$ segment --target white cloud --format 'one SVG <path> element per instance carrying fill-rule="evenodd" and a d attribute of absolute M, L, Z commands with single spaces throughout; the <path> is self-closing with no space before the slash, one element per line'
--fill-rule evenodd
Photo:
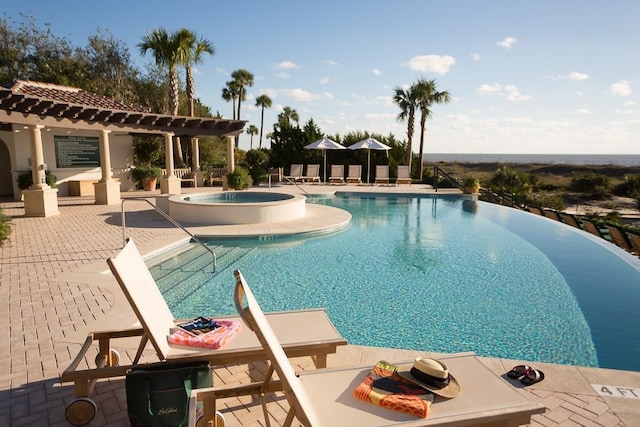
<path fill-rule="evenodd" d="M 335 61 L 331 60 L 326 60 L 322 62 L 324 63 L 324 64 L 332 66 L 336 66 L 340 64 L 339 63 Z"/>
<path fill-rule="evenodd" d="M 280 96 L 292 99 L 296 101 L 303 102 L 308 102 L 320 100 L 330 100 L 335 97 L 330 92 L 314 93 L 309 92 L 300 88 L 290 89 L 272 89 L 266 89 L 265 92 L 269 97 L 275 98 Z"/>
<path fill-rule="evenodd" d="M 412 57 L 407 63 L 403 64 L 409 67 L 412 71 L 427 72 L 432 72 L 436 74 L 443 75 L 449 72 L 451 68 L 456 62 L 454 57 L 446 55 L 421 55 Z"/>
<path fill-rule="evenodd" d="M 479 61 L 480 59 L 480 54 L 476 53 L 471 53 L 470 56 L 473 62 L 474 61 Z"/>
<path fill-rule="evenodd" d="M 609 88 L 610 93 L 614 95 L 619 95 L 625 97 L 631 95 L 632 92 L 631 89 L 629 82 L 623 80 L 619 82 L 612 84 Z"/>
<path fill-rule="evenodd" d="M 587 74 L 576 72 L 571 72 L 567 77 L 568 79 L 573 80 L 585 80 L 589 79 L 589 76 Z"/>
<path fill-rule="evenodd" d="M 319 80 L 319 83 L 325 85 L 323 84 L 328 84 L 330 81 L 331 80 L 327 77 L 324 77 Z"/>
<path fill-rule="evenodd" d="M 301 68 L 301 66 L 290 61 L 282 61 L 274 66 L 275 69 L 286 70 Z"/>
<path fill-rule="evenodd" d="M 591 110 L 590 110 L 587 108 L 578 108 L 580 109 L 576 110 L 577 113 L 583 115 L 587 115 L 591 114 Z"/>
<path fill-rule="evenodd" d="M 284 79 L 290 79 L 291 77 L 292 76 L 288 73 L 284 72 L 280 72 L 276 74 L 276 78 L 277 77 Z"/>
<path fill-rule="evenodd" d="M 491 84 L 484 84 L 480 86 L 477 90 L 478 93 L 482 95 L 497 95 L 505 97 L 509 101 L 523 101 L 531 99 L 533 97 L 530 95 L 525 95 L 521 94 L 518 88 L 514 84 L 501 85 L 497 83 Z"/>
<path fill-rule="evenodd" d="M 379 69 L 375 69 L 375 67 L 372 71 L 374 75 L 378 76 L 382 75 L 382 73 Z"/>
<path fill-rule="evenodd" d="M 511 48 L 517 41 L 518 40 L 514 37 L 513 37 L 509 36 L 511 37 L 506 37 L 506 38 L 496 43 L 500 46 L 503 47 L 505 47 L 507 49 L 511 49 Z"/>

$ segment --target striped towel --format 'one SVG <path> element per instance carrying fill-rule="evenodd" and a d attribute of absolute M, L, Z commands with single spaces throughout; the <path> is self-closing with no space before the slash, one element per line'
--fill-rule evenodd
<path fill-rule="evenodd" d="M 241 325 L 238 321 L 216 320 L 215 323 L 220 326 L 212 331 L 198 335 L 193 335 L 179 328 L 172 332 L 167 339 L 170 344 L 212 349 L 217 349 L 222 347 L 239 332 Z"/>

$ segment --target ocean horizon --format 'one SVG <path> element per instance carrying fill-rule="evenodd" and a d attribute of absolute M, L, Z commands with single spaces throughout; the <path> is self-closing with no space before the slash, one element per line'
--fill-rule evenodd
<path fill-rule="evenodd" d="M 640 166 L 640 155 L 634 154 L 498 154 L 476 153 L 427 153 L 423 155 L 425 163 L 442 162 L 481 163 L 517 163 L 540 164 L 559 164 L 582 165 L 605 165 L 628 166 Z"/>

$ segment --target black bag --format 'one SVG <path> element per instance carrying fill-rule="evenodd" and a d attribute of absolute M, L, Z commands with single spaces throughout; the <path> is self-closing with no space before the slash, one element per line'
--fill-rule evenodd
<path fill-rule="evenodd" d="M 208 362 L 191 362 L 193 363 L 160 364 L 142 368 L 133 369 L 127 374 L 125 380 L 128 411 L 129 419 L 133 427 L 175 427 L 186 426 L 188 422 L 189 398 L 192 389 L 211 387 L 212 372 Z"/>

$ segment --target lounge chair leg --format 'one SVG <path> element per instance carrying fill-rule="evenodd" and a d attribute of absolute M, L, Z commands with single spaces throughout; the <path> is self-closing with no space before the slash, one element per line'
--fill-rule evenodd
<path fill-rule="evenodd" d="M 327 357 L 326 353 L 321 355 L 312 355 L 311 357 L 313 362 L 317 369 L 318 368 L 326 368 L 327 366 Z"/>

